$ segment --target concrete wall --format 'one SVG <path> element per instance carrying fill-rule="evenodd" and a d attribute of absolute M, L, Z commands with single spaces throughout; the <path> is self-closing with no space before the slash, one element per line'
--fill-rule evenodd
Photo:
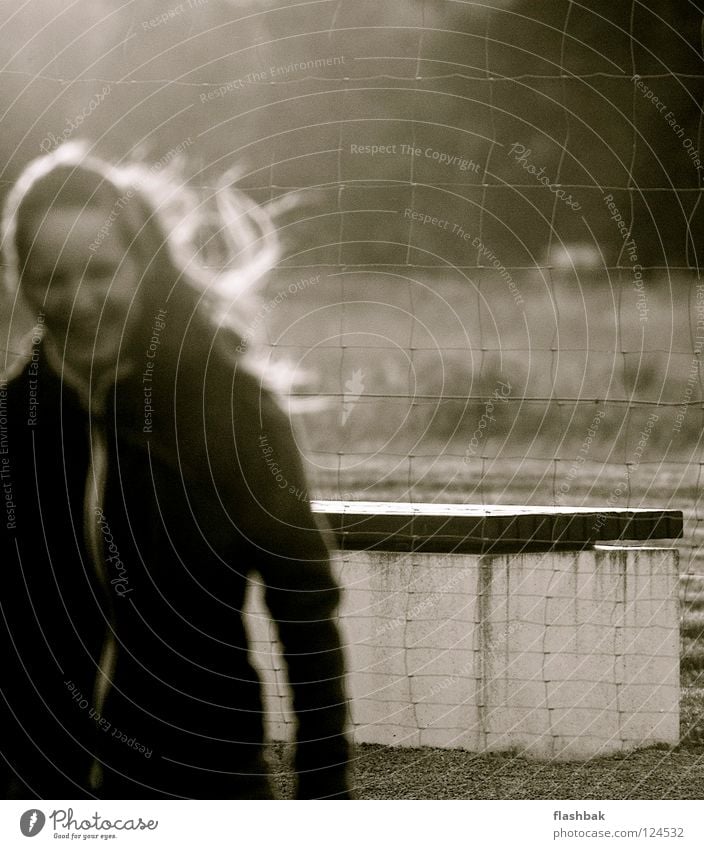
<path fill-rule="evenodd" d="M 356 741 L 393 745 L 461 748 L 477 752 L 508 750 L 536 758 L 581 759 L 661 742 L 677 744 L 679 731 L 679 630 L 677 550 L 671 549 L 600 547 L 585 551 L 482 556 L 364 552 L 335 553 L 335 571 L 345 591 L 340 623 L 347 652 L 352 722 Z M 275 645 L 274 633 L 255 590 L 250 600 L 248 620 L 254 659 L 264 679 L 270 736 L 275 739 L 290 739 L 292 728 L 284 667 Z"/>

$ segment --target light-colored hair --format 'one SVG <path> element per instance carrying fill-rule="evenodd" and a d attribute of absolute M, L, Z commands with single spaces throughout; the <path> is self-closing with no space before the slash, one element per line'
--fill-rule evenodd
<path fill-rule="evenodd" d="M 233 355 L 244 352 L 249 298 L 278 259 L 278 242 L 273 222 L 267 211 L 231 186 L 229 175 L 223 176 L 208 207 L 171 168 L 161 170 L 138 163 L 113 165 L 91 154 L 85 142 L 69 142 L 27 164 L 5 201 L 2 219 L 2 249 L 5 260 L 4 287 L 10 297 L 20 296 L 23 272 L 39 221 L 54 208 L 95 208 L 106 211 L 106 221 L 87 250 L 94 252 L 113 226 L 123 240 L 126 250 L 136 259 L 143 274 L 139 283 L 139 300 L 149 313 L 168 304 L 170 313 L 191 327 L 194 321 L 204 332 L 228 339 L 227 347 Z M 219 255 L 227 254 L 224 268 L 214 271 L 203 266 L 195 242 L 205 231 L 207 243 L 220 245 Z"/>

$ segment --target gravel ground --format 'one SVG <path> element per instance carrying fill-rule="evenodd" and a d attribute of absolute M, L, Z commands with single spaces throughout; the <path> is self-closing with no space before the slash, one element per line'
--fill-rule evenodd
<path fill-rule="evenodd" d="M 704 670 L 686 669 L 681 678 L 680 721 L 680 745 L 675 748 L 664 746 L 642 749 L 625 754 L 593 759 L 587 762 L 544 762 L 525 759 L 510 753 L 477 755 L 467 751 L 426 748 L 420 749 L 371 745 L 357 745 L 354 757 L 354 798 L 379 800 L 466 799 L 704 799 Z M 293 776 L 290 766 L 292 746 L 274 743 L 269 749 L 273 781 L 277 795 L 284 800 L 292 796 Z"/>
<path fill-rule="evenodd" d="M 585 762 L 536 762 L 510 754 L 480 755 L 456 750 L 416 749 L 370 745 L 357 746 L 355 762 L 355 797 L 364 799 L 704 799 L 704 626 L 694 619 L 704 619 L 704 587 L 697 576 L 682 584 L 684 647 L 682 668 L 681 743 L 676 749 L 652 748 Z M 478 501 L 489 503 L 550 503 L 552 477 L 524 474 L 517 478 L 511 463 L 492 463 L 493 476 L 482 475 L 478 492 L 461 484 L 457 493 L 446 483 L 455 479 L 448 471 L 457 458 L 450 457 L 433 464 L 433 473 L 423 478 L 424 491 L 413 493 L 415 500 Z M 664 469 L 658 466 L 658 486 L 648 488 L 649 498 L 634 497 L 633 506 L 663 505 L 684 511 L 686 523 L 685 538 L 677 543 L 681 553 L 680 572 L 700 576 L 704 571 L 704 522 L 700 519 L 699 484 L 683 477 L 683 464 L 671 464 Z M 410 498 L 405 481 L 394 481 L 384 475 L 385 486 L 357 492 L 357 498 L 375 500 L 403 500 Z M 281 746 L 272 747 L 272 764 L 279 793 L 284 799 L 290 797 L 292 780 L 286 765 L 289 753 Z M 610 475 L 615 482 L 622 469 L 618 464 L 603 472 L 600 493 L 584 492 L 584 505 L 602 503 L 601 492 L 610 489 Z M 356 482 L 350 476 L 341 483 L 330 474 L 330 481 L 322 481 L 320 497 L 337 498 L 335 486 L 354 492 Z M 363 484 L 367 487 L 370 475 L 367 463 Z M 385 471 L 384 458 L 380 456 L 381 471 Z M 576 484 L 571 495 L 578 496 Z"/>
<path fill-rule="evenodd" d="M 357 745 L 354 757 L 354 798 L 376 800 L 473 799 L 704 799 L 704 669 L 682 669 L 680 709 L 680 745 L 675 748 L 659 746 L 582 762 L 545 762 L 529 760 L 511 753 L 477 755 L 467 751 L 427 748 L 420 749 L 372 745 Z M 274 743 L 270 748 L 270 760 L 275 791 L 281 799 L 292 798 L 293 776 L 290 766 L 292 746 Z"/>
<path fill-rule="evenodd" d="M 682 666 L 681 743 L 677 748 L 653 748 L 582 762 L 537 762 L 510 754 L 478 755 L 465 751 L 360 745 L 356 749 L 354 767 L 356 799 L 704 799 L 704 624 L 697 633 L 692 619 L 704 610 L 704 584 L 697 578 L 687 579 L 682 589 L 684 626 L 689 622 Z M 433 463 L 433 474 L 423 478 L 424 491 L 413 493 L 415 500 L 478 501 L 489 503 L 550 503 L 552 478 L 523 474 L 517 479 L 512 463 L 492 464 L 494 478 L 483 474 L 479 494 L 462 485 L 457 493 L 447 488 L 449 464 L 456 463 L 456 457 Z M 681 573 L 704 574 L 704 523 L 699 517 L 699 483 L 684 480 L 681 464 L 672 464 L 664 469 L 658 466 L 658 487 L 648 489 L 649 499 L 633 498 L 632 506 L 664 505 L 685 511 L 686 527 L 685 538 L 677 543 L 681 551 Z M 272 771 L 279 797 L 290 798 L 293 786 L 289 746 L 271 746 Z M 386 486 L 357 492 L 357 498 L 373 500 L 404 500 L 410 497 L 404 488 L 407 482 L 384 478 Z M 342 482 L 331 473 L 329 481 L 322 481 L 319 498 L 338 498 L 335 486 L 348 492 L 357 490 L 352 477 Z M 600 492 L 610 489 L 610 474 L 615 482 L 622 468 L 617 464 L 603 473 Z M 601 503 L 603 499 L 589 491 L 584 494 L 584 505 Z M 370 475 L 367 463 L 363 485 L 367 486 Z M 378 460 L 384 473 L 386 460 L 382 457 Z M 577 499 L 576 484 L 571 494 Z"/>
<path fill-rule="evenodd" d="M 643 749 L 624 755 L 596 759 L 589 762 L 535 762 L 510 754 L 476 755 L 470 752 L 429 748 L 417 749 L 362 744 L 356 748 L 354 767 L 355 798 L 381 800 L 466 799 L 704 799 L 704 744 L 674 749 L 660 748 Z M 291 774 L 287 764 L 290 753 L 288 746 L 274 745 L 271 752 L 272 770 L 279 798 L 290 798 L 292 785 Z"/>
<path fill-rule="evenodd" d="M 642 749 L 625 754 L 599 758 L 586 762 L 544 762 L 525 759 L 510 753 L 477 755 L 467 751 L 426 748 L 420 749 L 371 745 L 356 746 L 354 758 L 354 796 L 359 799 L 393 800 L 450 799 L 704 799 L 704 672 L 683 673 L 680 707 L 680 745 L 675 748 L 665 746 Z M 279 798 L 292 798 L 293 777 L 290 765 L 292 746 L 274 743 L 269 749 L 274 784 Z"/>

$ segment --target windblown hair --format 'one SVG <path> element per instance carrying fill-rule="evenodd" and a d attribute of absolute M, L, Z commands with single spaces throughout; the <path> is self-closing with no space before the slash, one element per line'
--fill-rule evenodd
<path fill-rule="evenodd" d="M 2 244 L 5 257 L 5 288 L 10 297 L 22 292 L 22 279 L 38 225 L 49 211 L 63 208 L 96 209 L 105 212 L 105 222 L 86 251 L 95 251 L 113 226 L 143 274 L 138 285 L 138 302 L 149 322 L 158 309 L 168 308 L 172 353 L 178 356 L 177 343 L 181 345 L 187 328 L 191 338 L 217 340 L 217 347 L 233 357 L 245 351 L 247 299 L 278 259 L 278 243 L 273 223 L 267 211 L 231 187 L 228 174 L 224 175 L 215 192 L 217 223 L 210 236 L 227 246 L 229 263 L 225 271 L 217 273 L 207 270 L 198 258 L 194 240 L 207 216 L 203 205 L 182 181 L 141 164 L 112 165 L 90 154 L 85 143 L 69 142 L 28 164 L 7 197 L 2 216 Z"/>

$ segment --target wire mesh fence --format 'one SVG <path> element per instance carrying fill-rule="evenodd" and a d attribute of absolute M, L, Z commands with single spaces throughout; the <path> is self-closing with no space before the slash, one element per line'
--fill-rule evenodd
<path fill-rule="evenodd" d="M 84 121 L 103 147 L 148 153 L 186 146 L 194 183 L 207 193 L 232 160 L 240 163 L 239 183 L 256 201 L 296 200 L 276 223 L 285 252 L 249 318 L 250 341 L 262 343 L 270 360 L 295 375 L 290 408 L 303 421 L 313 496 L 418 501 L 681 507 L 687 517 L 681 564 L 684 596 L 694 611 L 704 584 L 702 478 L 704 288 L 699 269 L 703 160 L 701 12 L 691 3 L 685 11 L 664 2 L 585 6 L 575 2 L 442 4 L 424 0 L 398 8 L 334 2 L 244 8 L 218 21 L 220 3 L 161 18 L 131 18 L 103 33 L 79 69 L 74 51 L 40 64 L 5 64 L 8 116 L 29 90 L 43 97 L 45 120 L 22 129 L 39 147 L 66 138 L 65 122 L 51 124 L 52 108 L 72 117 L 84 113 L 96 90 L 107 91 Z M 9 186 L 19 144 L 0 177 Z M 173 44 L 188 45 L 187 59 L 174 58 Z"/>

